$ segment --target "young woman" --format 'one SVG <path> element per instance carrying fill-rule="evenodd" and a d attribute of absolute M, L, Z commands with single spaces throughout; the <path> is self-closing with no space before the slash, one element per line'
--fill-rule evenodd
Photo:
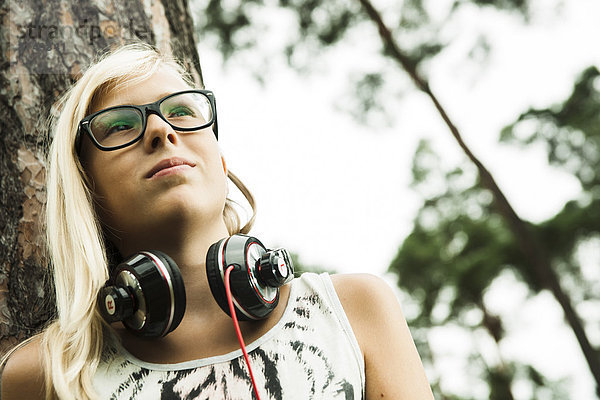
<path fill-rule="evenodd" d="M 242 183 L 228 170 L 217 141 L 215 103 L 211 91 L 199 90 L 177 62 L 144 45 L 128 45 L 108 55 L 90 68 L 63 98 L 61 114 L 54 126 L 48 165 L 47 238 L 53 267 L 58 317 L 41 333 L 16 350 L 6 362 L 1 384 L 2 400 L 55 398 L 68 399 L 248 399 L 255 398 L 231 318 L 219 307 L 212 294 L 206 272 L 206 256 L 212 244 L 236 234 L 249 232 L 254 216 L 243 228 L 228 197 L 227 177 L 242 191 L 254 209 L 252 197 Z M 262 399 L 432 399 L 432 395 L 419 358 L 398 303 L 390 287 L 372 275 L 325 275 L 305 274 L 280 288 L 279 304 L 264 318 L 240 323 L 256 380 L 256 389 Z M 178 326 L 166 335 L 152 338 L 140 337 L 119 323 L 108 323 L 99 312 L 98 293 L 105 285 L 114 262 L 138 251 L 157 249 L 169 255 L 179 267 L 185 291 L 185 312 Z M 192 100 L 203 109 L 201 114 L 181 105 Z M 194 122 L 188 123 L 176 119 L 198 114 Z M 132 135 L 118 135 L 132 129 Z"/>

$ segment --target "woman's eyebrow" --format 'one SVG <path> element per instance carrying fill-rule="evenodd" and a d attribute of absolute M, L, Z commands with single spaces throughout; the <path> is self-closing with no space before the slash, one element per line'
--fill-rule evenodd
<path fill-rule="evenodd" d="M 174 93 L 179 92 L 176 90 L 169 90 L 171 91 L 166 91 L 161 93 L 156 96 L 153 96 L 150 100 L 142 101 L 144 102 L 124 101 L 117 105 L 140 105 L 149 104 L 157 101 L 161 99 Z"/>
<path fill-rule="evenodd" d="M 153 96 L 148 100 L 141 102 L 133 102 L 121 103 L 124 105 L 143 105 L 152 103 L 164 98 L 165 97 L 177 92 L 178 91 L 168 91 L 160 93 L 156 96 Z"/>

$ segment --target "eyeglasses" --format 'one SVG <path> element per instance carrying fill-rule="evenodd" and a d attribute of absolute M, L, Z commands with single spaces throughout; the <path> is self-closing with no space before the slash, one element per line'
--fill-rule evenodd
<path fill-rule="evenodd" d="M 218 134 L 215 97 L 210 90 L 187 90 L 171 94 L 153 103 L 142 105 L 122 105 L 108 108 L 87 116 L 80 121 L 75 140 L 75 149 L 79 156 L 81 149 L 81 139 L 83 132 L 88 135 L 96 147 L 103 151 L 110 151 L 120 149 L 132 145 L 142 138 L 146 129 L 147 121 L 149 114 L 156 114 L 175 130 L 180 131 L 196 131 L 213 125 L 213 131 L 218 140 Z"/>

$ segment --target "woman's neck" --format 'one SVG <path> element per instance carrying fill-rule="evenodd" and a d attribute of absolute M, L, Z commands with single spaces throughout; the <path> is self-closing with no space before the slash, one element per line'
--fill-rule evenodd
<path fill-rule="evenodd" d="M 211 318 L 215 313 L 222 313 L 212 296 L 206 275 L 206 256 L 210 246 L 220 240 L 229 236 L 224 220 L 220 219 L 212 223 L 198 224 L 190 226 L 167 226 L 160 229 L 153 229 L 152 233 L 160 232 L 157 234 L 144 234 L 131 237 L 127 242 L 121 241 L 117 247 L 125 257 L 143 250 L 158 250 L 168 255 L 178 266 L 183 278 L 186 292 L 186 316 L 191 317 Z"/>

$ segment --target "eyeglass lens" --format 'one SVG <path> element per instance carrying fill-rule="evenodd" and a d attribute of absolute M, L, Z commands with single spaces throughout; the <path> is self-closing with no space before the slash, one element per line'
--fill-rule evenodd
<path fill-rule="evenodd" d="M 124 107 L 105 111 L 94 117 L 90 122 L 90 129 L 95 138 L 102 146 L 111 147 L 122 145 L 135 139 L 141 134 L 143 127 L 143 115 L 139 109 L 131 107 Z M 207 97 L 199 93 L 184 93 L 169 97 L 160 103 L 160 111 L 163 117 L 175 128 L 191 129 L 204 127 L 213 117 L 210 102 Z"/>

